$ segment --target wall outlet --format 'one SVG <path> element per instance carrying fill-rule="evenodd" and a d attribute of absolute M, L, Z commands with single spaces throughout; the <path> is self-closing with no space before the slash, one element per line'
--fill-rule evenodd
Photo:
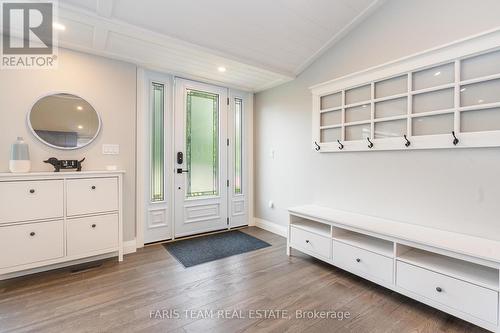
<path fill-rule="evenodd" d="M 102 154 L 107 155 L 118 155 L 119 153 L 119 145 L 117 144 L 103 144 L 102 147 Z"/>

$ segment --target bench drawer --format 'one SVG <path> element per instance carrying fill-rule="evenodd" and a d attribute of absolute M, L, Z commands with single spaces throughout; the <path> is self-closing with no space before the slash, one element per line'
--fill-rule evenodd
<path fill-rule="evenodd" d="M 498 308 L 498 292 L 438 273 L 413 265 L 399 261 L 397 263 L 397 285 L 404 289 L 424 297 L 488 322 L 497 324 Z"/>
<path fill-rule="evenodd" d="M 331 239 L 327 237 L 316 234 L 302 229 L 296 228 L 292 226 L 291 229 L 290 242 L 292 246 L 298 249 L 303 249 L 314 253 L 322 257 L 330 259 L 331 257 Z"/>
<path fill-rule="evenodd" d="M 64 257 L 64 226 L 63 221 L 53 221 L 51 222 L 44 222 L 10 226 L 0 227 L 0 264 L 0 268 L 4 268 Z"/>
<path fill-rule="evenodd" d="M 350 271 L 356 274 L 365 275 L 387 282 L 392 283 L 393 281 L 393 259 L 382 255 L 353 246 L 337 241 L 333 241 L 333 262 L 340 267 Z"/>

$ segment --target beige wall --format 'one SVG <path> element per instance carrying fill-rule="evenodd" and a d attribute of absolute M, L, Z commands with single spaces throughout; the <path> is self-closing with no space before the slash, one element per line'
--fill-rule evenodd
<path fill-rule="evenodd" d="M 60 50 L 58 70 L 0 70 L 0 172 L 8 172 L 8 165 L 10 145 L 19 136 L 23 136 L 29 144 L 33 171 L 51 171 L 53 167 L 41 161 L 49 157 L 56 157 L 60 159 L 77 159 L 85 157 L 84 170 L 104 170 L 106 165 L 117 165 L 119 169 L 127 170 L 124 180 L 124 240 L 132 240 L 135 236 L 135 167 L 136 67 L 131 64 L 66 50 Z M 72 151 L 57 150 L 44 145 L 34 138 L 26 124 L 26 116 L 34 102 L 41 96 L 51 92 L 67 92 L 81 96 L 93 105 L 102 118 L 102 130 L 99 136 L 90 146 Z M 102 146 L 105 143 L 120 145 L 120 155 L 102 155 Z"/>
<path fill-rule="evenodd" d="M 282 224 L 287 223 L 287 207 L 301 204 L 316 203 L 341 209 L 449 230 L 492 238 L 500 240 L 500 179 L 499 175 L 500 149 L 480 149 L 404 151 L 327 153 L 317 154 L 311 148 L 311 95 L 309 86 L 355 72 L 500 26 L 500 0 L 392 0 L 385 3 L 376 12 L 323 55 L 295 80 L 276 88 L 255 95 L 254 110 L 255 216 Z M 270 200 L 274 201 L 275 209 L 267 207 Z M 275 150 L 274 159 L 270 157 L 270 150 Z"/>

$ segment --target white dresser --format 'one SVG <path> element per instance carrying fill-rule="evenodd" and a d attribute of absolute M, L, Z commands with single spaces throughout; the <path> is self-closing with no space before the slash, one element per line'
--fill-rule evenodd
<path fill-rule="evenodd" d="M 312 205 L 289 208 L 290 217 L 288 228 L 288 256 L 292 247 L 296 249 L 369 280 L 494 332 L 500 332 L 499 318 L 500 252 L 500 242 L 451 232 L 331 209 Z"/>
<path fill-rule="evenodd" d="M 123 257 L 122 222 L 122 187 L 123 171 L 87 171 L 85 172 L 75 172 L 11 174 L 0 174 L 0 279 L 16 276 L 90 260 L 100 258 L 104 255 L 116 255 L 122 261 Z"/>

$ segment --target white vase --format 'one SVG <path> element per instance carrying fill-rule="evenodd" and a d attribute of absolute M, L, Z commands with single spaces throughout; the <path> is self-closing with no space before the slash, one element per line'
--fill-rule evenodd
<path fill-rule="evenodd" d="M 9 164 L 9 170 L 13 173 L 28 173 L 31 169 L 31 163 L 29 155 L 29 149 L 28 145 L 24 142 L 22 137 L 18 137 L 16 141 L 12 144 L 11 149 L 11 154 Z"/>

